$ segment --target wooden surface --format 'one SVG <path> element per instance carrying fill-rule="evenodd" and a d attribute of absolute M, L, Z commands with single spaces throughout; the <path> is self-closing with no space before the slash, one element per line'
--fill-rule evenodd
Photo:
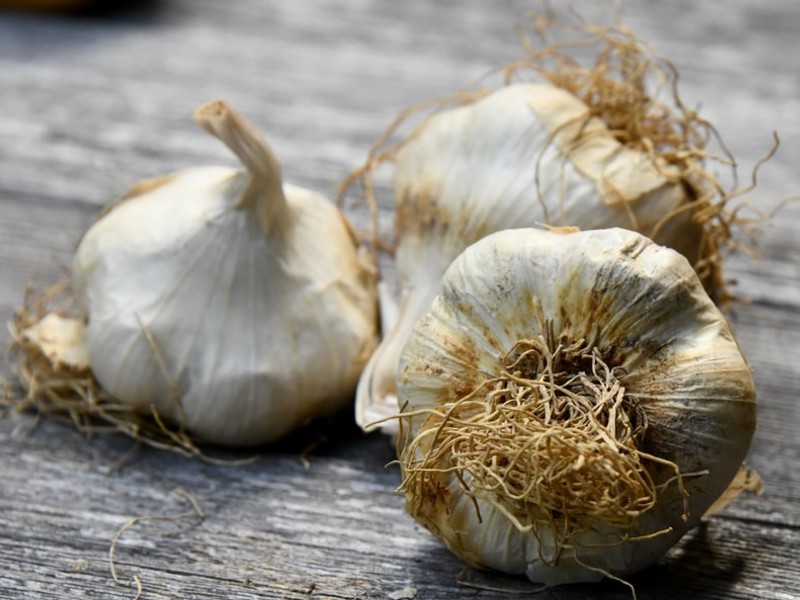
<path fill-rule="evenodd" d="M 103 17 L 85 18 L 0 12 L 0 320 L 8 322 L 29 281 L 44 286 L 62 277 L 76 243 L 98 209 L 137 180 L 204 163 L 232 163 L 224 148 L 193 125 L 190 112 L 203 101 L 226 96 L 268 134 L 289 180 L 333 195 L 337 183 L 364 157 L 369 145 L 402 107 L 460 88 L 519 54 L 514 29 L 530 2 L 307 0 L 301 2 L 165 0 L 142 3 Z M 0 598 L 135 598 L 139 581 L 143 598 L 493 598 L 507 595 L 470 585 L 531 591 L 526 581 L 470 571 L 404 514 L 397 468 L 385 467 L 394 455 L 386 440 L 357 433 L 349 414 L 316 425 L 275 447 L 260 449 L 255 463 L 238 467 L 217 465 L 144 448 L 130 456 L 131 441 L 116 435 L 83 436 L 62 423 L 11 414 L 0 420 Z M 764 477 L 765 495 L 745 498 L 691 534 L 660 563 L 633 579 L 640 599 L 800 599 L 800 433 L 800 204 L 789 204 L 765 231 L 761 262 L 738 257 L 728 265 L 749 305 L 738 308 L 733 324 L 754 371 L 759 393 L 759 424 L 749 461 Z M 793 0 L 702 2 L 631 2 L 623 9 L 626 22 L 680 67 L 683 98 L 715 123 L 745 175 L 780 133 L 782 149 L 763 170 L 752 200 L 767 210 L 800 191 L 800 4 Z M 631 598 L 628 590 L 617 583 L 551 589 L 533 596 L 540 599 Z M 109 570 L 109 554 L 115 535 L 128 523 L 114 550 L 119 585 Z M 10 378 L 11 366 L 4 355 L 0 371 Z M 128 520 L 145 515 L 181 518 Z"/>

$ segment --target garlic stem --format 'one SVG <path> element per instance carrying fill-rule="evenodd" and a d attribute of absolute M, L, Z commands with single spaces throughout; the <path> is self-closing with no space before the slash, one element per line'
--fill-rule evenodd
<path fill-rule="evenodd" d="M 224 99 L 220 99 L 201 105 L 194 113 L 195 120 L 209 133 L 221 140 L 238 158 L 251 176 L 250 183 L 236 206 L 240 209 L 255 205 L 263 232 L 267 235 L 288 213 L 286 200 L 283 190 L 280 164 L 263 136 L 258 130 Z"/>

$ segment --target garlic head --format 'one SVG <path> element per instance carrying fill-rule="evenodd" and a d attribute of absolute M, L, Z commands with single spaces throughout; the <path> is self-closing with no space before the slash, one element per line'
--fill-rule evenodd
<path fill-rule="evenodd" d="M 233 151 L 246 168 L 198 167 L 139 184 L 91 227 L 79 244 L 73 266 L 75 293 L 87 316 L 86 338 L 92 371 L 104 389 L 122 402 L 150 414 L 152 405 L 161 417 L 182 427 L 198 440 L 238 447 L 274 441 L 314 417 L 335 412 L 351 402 L 356 380 L 376 343 L 377 313 L 374 272 L 340 209 L 318 193 L 282 182 L 279 165 L 264 138 L 223 100 L 200 106 L 195 115 L 198 122 Z"/>
<path fill-rule="evenodd" d="M 469 104 L 432 115 L 407 137 L 394 156 L 395 170 L 393 183 L 397 215 L 396 269 L 401 296 L 398 317 L 364 370 L 357 392 L 357 419 L 362 426 L 397 412 L 394 379 L 399 353 L 414 324 L 429 307 L 440 288 L 440 278 L 451 261 L 470 244 L 495 231 L 543 224 L 591 229 L 622 227 L 650 234 L 658 226 L 656 241 L 682 251 L 692 263 L 698 260 L 702 229 L 687 212 L 678 211 L 694 198 L 681 169 L 661 159 L 623 145 L 585 103 L 564 89 L 550 84 L 517 83 L 501 88 Z"/>
<path fill-rule="evenodd" d="M 678 253 L 624 228 L 570 233 L 526 229 L 498 232 L 472 245 L 451 264 L 429 312 L 415 326 L 402 351 L 397 376 L 398 397 L 402 410 L 399 444 L 406 506 L 412 516 L 445 542 L 449 549 L 473 566 L 527 575 L 531 580 L 549 585 L 626 576 L 654 562 L 696 523 L 732 481 L 746 455 L 755 426 L 756 408 L 752 375 L 724 316 L 709 298 L 689 263 Z"/>

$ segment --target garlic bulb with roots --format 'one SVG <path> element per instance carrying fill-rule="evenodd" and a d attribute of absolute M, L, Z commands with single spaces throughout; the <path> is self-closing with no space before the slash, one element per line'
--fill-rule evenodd
<path fill-rule="evenodd" d="M 399 352 L 411 330 L 439 291 L 442 274 L 453 259 L 470 244 L 487 235 L 500 230 L 545 224 L 589 229 L 623 227 L 650 235 L 657 241 L 681 251 L 698 269 L 705 269 L 704 281 L 711 290 L 720 282 L 715 253 L 719 249 L 696 212 L 709 207 L 708 202 L 697 200 L 688 176 L 692 168 L 690 161 L 677 165 L 656 154 L 629 147 L 574 94 L 550 83 L 515 83 L 459 107 L 436 113 L 423 122 L 389 154 L 395 168 L 393 184 L 396 206 L 396 266 L 400 297 L 398 315 L 364 370 L 358 386 L 356 419 L 363 428 L 397 412 L 394 378 Z M 395 432 L 395 421 L 384 421 L 382 427 Z M 703 219 L 710 219 L 715 210 L 707 210 Z"/>
<path fill-rule="evenodd" d="M 184 429 L 199 441 L 235 446 L 253 445 L 274 441 L 314 417 L 339 411 L 351 403 L 357 378 L 377 341 L 377 305 L 374 269 L 339 208 L 318 193 L 282 182 L 279 164 L 263 137 L 233 108 L 221 100 L 201 106 L 195 113 L 198 123 L 228 146 L 246 168 L 199 167 L 138 184 L 91 227 L 80 242 L 73 264 L 75 295 L 88 317 L 86 334 L 91 370 L 104 389 L 121 402 L 150 414 L 152 406 L 160 417 Z"/>
<path fill-rule="evenodd" d="M 396 380 L 402 410 L 398 453 L 408 511 L 470 565 L 521 574 L 547 585 L 625 577 L 654 562 L 695 524 L 730 483 L 745 458 L 755 426 L 756 406 L 751 372 L 722 313 L 709 298 L 686 258 L 630 230 L 614 229 L 567 233 L 521 228 L 493 234 L 470 246 L 445 272 L 441 291 L 431 308 L 415 326 L 402 351 Z"/>

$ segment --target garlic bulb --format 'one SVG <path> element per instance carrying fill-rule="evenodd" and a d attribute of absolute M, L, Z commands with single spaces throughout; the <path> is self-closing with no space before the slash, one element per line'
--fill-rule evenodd
<path fill-rule="evenodd" d="M 614 229 L 569 233 L 518 228 L 493 234 L 469 247 L 446 271 L 441 291 L 427 314 L 416 324 L 402 352 L 397 379 L 398 398 L 403 408 L 400 461 L 408 511 L 470 565 L 526 575 L 533 581 L 550 585 L 626 576 L 654 562 L 692 526 L 728 486 L 745 458 L 755 426 L 756 406 L 751 372 L 723 315 L 710 300 L 686 258 L 630 230 Z"/>
<path fill-rule="evenodd" d="M 272 442 L 315 416 L 333 413 L 350 403 L 357 379 L 377 340 L 377 305 L 374 273 L 340 210 L 316 192 L 282 183 L 279 164 L 262 136 L 223 100 L 201 106 L 194 115 L 201 126 L 224 142 L 243 163 L 245 170 L 223 167 L 194 168 L 140 184 L 92 226 L 80 243 L 74 261 L 75 294 L 88 316 L 86 336 L 92 372 L 107 391 L 121 401 L 149 413 L 152 404 L 161 416 L 184 428 L 200 441 L 239 446 Z"/>
<path fill-rule="evenodd" d="M 500 230 L 545 224 L 589 229 L 621 227 L 656 235 L 655 240 L 679 250 L 694 264 L 699 258 L 704 228 L 693 220 L 691 212 L 683 209 L 695 198 L 682 169 L 658 157 L 624 146 L 599 118 L 593 117 L 589 108 L 574 95 L 552 84 L 516 84 L 506 86 L 468 105 L 435 114 L 410 134 L 395 153 L 394 190 L 397 214 L 396 268 L 400 294 L 398 317 L 364 370 L 357 391 L 357 421 L 363 426 L 397 412 L 394 378 L 399 352 L 413 326 L 439 291 L 441 276 L 452 260 L 468 245 L 489 234 Z M 383 426 L 392 430 L 392 421 Z"/>

